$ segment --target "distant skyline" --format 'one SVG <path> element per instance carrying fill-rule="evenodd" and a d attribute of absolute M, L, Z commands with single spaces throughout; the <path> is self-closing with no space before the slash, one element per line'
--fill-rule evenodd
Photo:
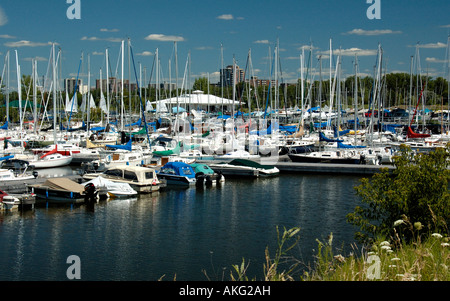
<path fill-rule="evenodd" d="M 11 52 L 11 79 L 15 79 L 16 69 L 15 51 L 17 50 L 22 75 L 31 75 L 31 59 L 38 59 L 38 76 L 46 76 L 52 44 L 62 51 L 61 72 L 63 78 L 76 77 L 81 55 L 83 54 L 82 78 L 87 84 L 88 58 L 90 62 L 91 86 L 95 86 L 95 80 L 100 78 L 100 68 L 106 77 L 105 51 L 109 49 L 110 75 L 120 77 L 121 73 L 119 56 L 121 41 L 131 40 L 136 68 L 141 67 L 146 70 L 148 84 L 155 53 L 158 48 L 162 80 L 169 81 L 169 72 L 174 83 L 178 71 L 178 82 L 181 87 L 188 56 L 192 59 L 188 71 L 191 86 L 196 78 L 209 76 L 212 83 L 219 82 L 219 69 L 233 63 L 233 57 L 242 69 L 246 68 L 248 55 L 251 51 L 252 70 L 248 70 L 247 79 L 252 75 L 265 79 L 270 79 L 270 68 L 275 48 L 279 42 L 280 69 L 279 82 L 295 82 L 300 76 L 300 55 L 304 47 L 307 61 L 311 45 L 313 49 L 313 72 L 318 80 L 318 56 L 322 57 L 322 74 L 324 81 L 330 77 L 329 50 L 331 38 L 333 53 L 333 74 L 338 53 L 342 56 L 342 74 L 344 78 L 354 74 L 353 64 L 356 52 L 358 56 L 359 76 L 372 76 L 376 61 L 378 44 L 383 48 L 383 68 L 388 72 L 410 72 L 410 57 L 416 55 L 416 46 L 419 45 L 419 65 L 421 74 L 434 77 L 445 76 L 445 61 L 447 49 L 447 40 L 450 33 L 450 1 L 380 0 L 380 19 L 369 19 L 366 12 L 371 6 L 366 0 L 318 1 L 287 0 L 273 1 L 234 1 L 181 0 L 161 1 L 135 0 L 85 0 L 21 1 L 3 0 L 0 4 L 0 67 L 2 71 L 7 50 Z M 177 42 L 178 69 L 175 69 L 174 41 Z M 128 57 L 126 52 L 125 59 L 125 79 L 129 79 L 128 68 Z M 68 14 L 78 12 L 80 19 L 69 19 Z M 80 11 L 69 11 L 78 3 Z M 134 72 L 131 65 L 131 81 L 135 82 Z"/>

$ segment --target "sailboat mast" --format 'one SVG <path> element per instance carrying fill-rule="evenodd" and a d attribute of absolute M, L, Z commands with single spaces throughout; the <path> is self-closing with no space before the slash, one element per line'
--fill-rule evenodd
<path fill-rule="evenodd" d="M 109 56 L 108 49 L 106 49 L 106 90 L 107 98 L 106 96 L 107 104 L 107 117 L 106 124 L 110 123 L 109 122 L 110 103 L 110 99 L 109 94 L 110 91 L 109 86 Z"/>
<path fill-rule="evenodd" d="M 37 114 L 37 59 L 34 59 L 33 62 L 33 98 L 34 110 L 33 114 L 34 126 L 34 134 L 37 134 L 37 125 L 38 121 Z"/>
<path fill-rule="evenodd" d="M 56 106 L 56 58 L 55 47 L 55 43 L 52 44 L 52 49 L 53 57 L 52 55 L 53 73 L 53 137 L 55 145 L 57 141 L 56 134 L 57 129 L 56 124 L 57 113 Z"/>
<path fill-rule="evenodd" d="M 354 123 L 355 121 L 354 128 L 354 135 L 355 141 L 354 145 L 357 145 L 357 131 L 358 111 L 358 72 L 357 70 L 358 66 L 357 55 L 355 52 L 355 84 L 354 99 L 354 103 L 355 107 L 354 108 L 355 112 Z"/>
<path fill-rule="evenodd" d="M 17 79 L 18 92 L 19 112 L 20 132 L 22 134 L 23 123 L 22 118 L 22 94 L 20 73 L 20 67 L 18 59 L 18 54 L 17 50 L 15 50 L 16 58 Z M 23 142 L 22 135 L 20 137 L 21 145 L 23 148 Z"/>
<path fill-rule="evenodd" d="M 8 125 L 7 130 L 7 134 L 8 136 L 9 128 L 9 124 L 10 120 L 9 115 L 9 107 L 10 89 L 10 53 L 8 50 L 7 55 L 7 76 L 6 99 L 6 112 L 7 120 L 6 118 Z"/>
<path fill-rule="evenodd" d="M 125 129 L 124 128 L 123 120 L 124 110 L 124 42 L 122 39 L 121 50 L 121 130 Z"/>

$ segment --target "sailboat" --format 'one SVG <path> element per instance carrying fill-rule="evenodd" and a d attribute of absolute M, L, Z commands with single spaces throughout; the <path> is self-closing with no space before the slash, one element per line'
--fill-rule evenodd
<path fill-rule="evenodd" d="M 56 144 L 54 149 L 40 156 L 36 156 L 30 157 L 26 155 L 16 155 L 16 159 L 22 159 L 28 161 L 30 165 L 33 165 L 35 169 L 46 168 L 53 168 L 58 167 L 65 166 L 69 165 L 72 161 L 72 156 L 65 156 L 59 153 L 58 152 L 58 147 Z"/>

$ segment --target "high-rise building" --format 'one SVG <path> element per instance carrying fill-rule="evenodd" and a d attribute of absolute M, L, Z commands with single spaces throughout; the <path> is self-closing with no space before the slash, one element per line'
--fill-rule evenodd
<path fill-rule="evenodd" d="M 81 91 L 83 87 L 83 83 L 82 79 L 78 79 L 78 84 L 76 78 L 68 78 L 64 80 L 64 90 L 70 94 L 73 94 L 75 90 L 75 86 L 78 92 L 82 92 Z"/>
<path fill-rule="evenodd" d="M 229 65 L 224 69 L 220 69 L 220 82 L 217 84 L 220 86 L 225 86 L 223 87 L 232 86 L 233 84 L 233 78 L 235 78 L 236 84 L 244 81 L 244 70 L 240 68 L 236 65 L 233 69 L 233 65 Z M 234 68 L 236 70 L 236 74 L 234 76 Z"/>

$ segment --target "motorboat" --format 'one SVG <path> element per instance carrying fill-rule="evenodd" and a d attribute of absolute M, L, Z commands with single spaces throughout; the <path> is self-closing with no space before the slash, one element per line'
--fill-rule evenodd
<path fill-rule="evenodd" d="M 4 182 L 7 181 L 18 181 L 35 179 L 37 177 L 37 173 L 32 174 L 26 171 L 22 172 L 17 172 L 11 169 L 2 169 L 4 168 L 0 169 L 0 181 Z"/>
<path fill-rule="evenodd" d="M 101 176 L 105 179 L 115 182 L 124 183 L 128 184 L 135 190 L 139 193 L 149 193 L 158 191 L 161 188 L 165 187 L 165 183 L 164 183 L 158 179 L 155 169 L 148 167 L 139 166 L 123 165 L 112 167 L 100 173 L 87 173 L 83 175 L 83 179 L 87 180 L 91 180 Z"/>
<path fill-rule="evenodd" d="M 28 185 L 29 192 L 34 193 L 37 198 L 37 202 L 45 202 L 59 204 L 66 204 L 70 203 L 72 204 L 96 202 L 101 196 L 93 184 L 82 185 L 68 178 L 52 178 L 47 180 L 41 184 Z"/>
<path fill-rule="evenodd" d="M 225 178 L 221 173 L 217 173 L 206 164 L 200 163 L 192 163 L 191 166 L 194 170 L 197 183 L 195 184 L 200 185 L 204 184 L 208 185 L 212 185 L 221 183 L 225 182 Z"/>
<path fill-rule="evenodd" d="M 229 152 L 223 155 L 217 155 L 215 156 L 215 160 L 218 160 L 222 162 L 229 161 L 231 161 L 235 159 L 241 159 L 252 160 L 259 159 L 260 157 L 260 155 L 252 154 L 247 151 L 243 150 L 237 150 L 235 151 Z"/>
<path fill-rule="evenodd" d="M 168 185 L 181 185 L 186 186 L 195 185 L 197 180 L 196 178 L 194 169 L 188 164 L 183 162 L 168 162 L 159 170 L 158 174 L 158 178 L 165 179 Z"/>
<path fill-rule="evenodd" d="M 9 194 L 2 190 L 0 190 L 0 210 L 9 211 L 18 209 L 27 205 L 33 206 L 35 203 L 35 194 L 30 193 L 16 194 Z"/>
<path fill-rule="evenodd" d="M 97 189 L 104 191 L 112 198 L 131 197 L 138 195 L 137 191 L 132 188 L 130 184 L 126 183 L 116 182 L 106 179 L 101 176 L 99 176 L 83 184 L 87 184 L 91 183 L 94 184 Z"/>
<path fill-rule="evenodd" d="M 313 163 L 330 163 L 353 164 L 360 164 L 362 159 L 361 155 L 356 152 L 358 151 L 352 150 L 338 150 L 318 151 L 308 153 L 292 154 L 294 153 L 288 154 L 289 158 L 294 162 Z"/>
<path fill-rule="evenodd" d="M 280 170 L 276 167 L 271 165 L 264 165 L 259 163 L 252 160 L 242 159 L 235 159 L 229 162 L 225 162 L 215 163 L 209 164 L 209 167 L 215 171 L 215 172 L 220 173 L 225 176 L 233 176 L 242 177 L 240 176 L 249 177 L 254 177 L 275 176 L 279 175 Z"/>

